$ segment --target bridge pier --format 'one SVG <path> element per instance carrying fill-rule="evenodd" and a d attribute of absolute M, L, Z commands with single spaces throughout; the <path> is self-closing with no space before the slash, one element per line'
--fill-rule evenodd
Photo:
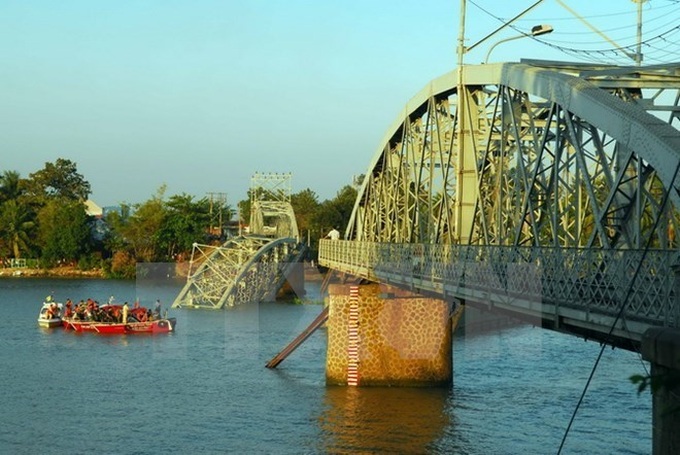
<path fill-rule="evenodd" d="M 452 379 L 452 355 L 451 304 L 443 300 L 425 297 L 414 293 L 378 284 L 358 285 L 340 285 L 334 284 L 329 286 L 328 346 L 326 360 L 326 384 L 357 386 L 450 386 Z"/>
<path fill-rule="evenodd" d="M 647 329 L 642 339 L 642 357 L 651 363 L 651 375 L 657 386 L 652 387 L 652 416 L 653 438 L 653 455 L 668 455 L 680 453 L 680 432 L 677 431 L 680 426 L 680 330 L 675 328 L 665 328 L 659 327 Z"/>

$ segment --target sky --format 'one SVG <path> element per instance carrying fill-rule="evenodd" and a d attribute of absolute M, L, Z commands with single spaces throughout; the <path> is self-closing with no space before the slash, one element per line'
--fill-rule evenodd
<path fill-rule="evenodd" d="M 93 200 L 101 206 L 144 202 L 165 186 L 165 196 L 188 194 L 200 199 L 210 193 L 226 193 L 230 206 L 245 198 L 254 173 L 290 173 L 293 193 L 310 188 L 321 201 L 332 198 L 357 175 L 365 173 L 388 127 L 403 113 L 405 104 L 430 81 L 456 68 L 461 5 L 460 0 L 239 0 L 0 0 L 0 173 L 10 169 L 26 177 L 61 157 L 75 162 L 79 173 L 91 184 Z M 490 61 L 518 61 L 522 58 L 632 64 L 628 58 L 611 50 L 615 45 L 635 46 L 638 8 L 633 0 L 561 0 L 534 1 L 467 0 L 464 41 L 469 47 L 535 3 L 533 9 L 465 54 L 465 64 L 480 64 L 493 45 Z M 680 62 L 680 3 L 676 0 L 647 0 L 643 5 L 643 36 L 645 64 Z M 538 41 L 528 38 L 499 42 L 539 24 L 550 24 L 555 30 Z"/>

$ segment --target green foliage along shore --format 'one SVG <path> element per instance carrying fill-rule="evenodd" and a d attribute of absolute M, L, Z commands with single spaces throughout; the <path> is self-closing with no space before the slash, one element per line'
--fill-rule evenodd
<path fill-rule="evenodd" d="M 88 213 L 86 202 L 91 192 L 90 183 L 78 172 L 76 162 L 60 158 L 24 178 L 17 171 L 5 170 L 0 174 L 0 268 L 21 264 L 37 270 L 58 269 L 64 266 L 92 275 L 116 278 L 135 278 L 137 262 L 176 262 L 188 260 L 194 243 L 220 245 L 229 236 L 238 232 L 238 227 L 229 230 L 234 212 L 226 203 L 215 203 L 206 197 L 198 198 L 184 193 L 167 197 L 165 184 L 147 200 L 136 204 L 121 203 L 116 209 L 106 211 L 101 215 Z M 347 225 L 357 195 L 355 187 L 347 185 L 340 190 L 334 199 L 319 202 L 316 193 L 308 188 L 290 196 L 303 242 L 310 242 L 311 258 L 315 258 L 318 240 L 334 227 L 340 229 Z M 242 217 L 236 224 L 246 225 L 249 221 L 250 201 L 246 199 L 237 203 Z M 215 213 L 220 213 L 221 226 L 216 226 Z"/>

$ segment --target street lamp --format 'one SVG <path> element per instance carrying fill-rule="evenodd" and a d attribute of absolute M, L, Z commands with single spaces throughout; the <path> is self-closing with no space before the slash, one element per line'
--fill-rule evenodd
<path fill-rule="evenodd" d="M 501 40 L 497 42 L 491 47 L 487 53 L 484 63 L 488 63 L 488 60 L 491 53 L 496 46 L 502 43 L 509 41 L 526 37 L 534 37 L 542 35 L 551 33 L 553 31 L 553 27 L 550 25 L 537 25 L 531 28 L 530 34 L 522 34 Z"/>

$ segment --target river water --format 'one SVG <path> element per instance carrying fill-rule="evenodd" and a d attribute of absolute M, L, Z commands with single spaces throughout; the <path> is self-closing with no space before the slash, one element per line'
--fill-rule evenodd
<path fill-rule="evenodd" d="M 102 302 L 113 294 L 118 302 L 139 300 L 148 307 L 159 298 L 168 308 L 183 284 L 171 281 L 141 282 L 88 279 L 23 279 L 0 278 L 0 390 L 0 454 L 141 454 L 182 453 L 205 454 L 370 454 L 557 454 L 557 450 L 600 348 L 598 344 L 526 325 L 483 333 L 471 330 L 454 340 L 454 385 L 443 389 L 395 388 L 355 388 L 326 386 L 324 377 L 326 340 L 324 328 L 318 331 L 273 371 L 263 366 L 322 311 L 319 304 L 265 303 L 220 311 L 170 309 L 178 321 L 177 332 L 166 335 L 102 336 L 39 328 L 35 319 L 44 296 L 53 292 L 57 300 L 93 298 Z M 651 453 L 651 401 L 648 394 L 638 395 L 628 376 L 645 371 L 638 354 L 607 348 L 561 452 L 575 454 L 593 453 L 642 454 Z M 308 284 L 310 297 L 318 296 L 318 284 Z"/>

